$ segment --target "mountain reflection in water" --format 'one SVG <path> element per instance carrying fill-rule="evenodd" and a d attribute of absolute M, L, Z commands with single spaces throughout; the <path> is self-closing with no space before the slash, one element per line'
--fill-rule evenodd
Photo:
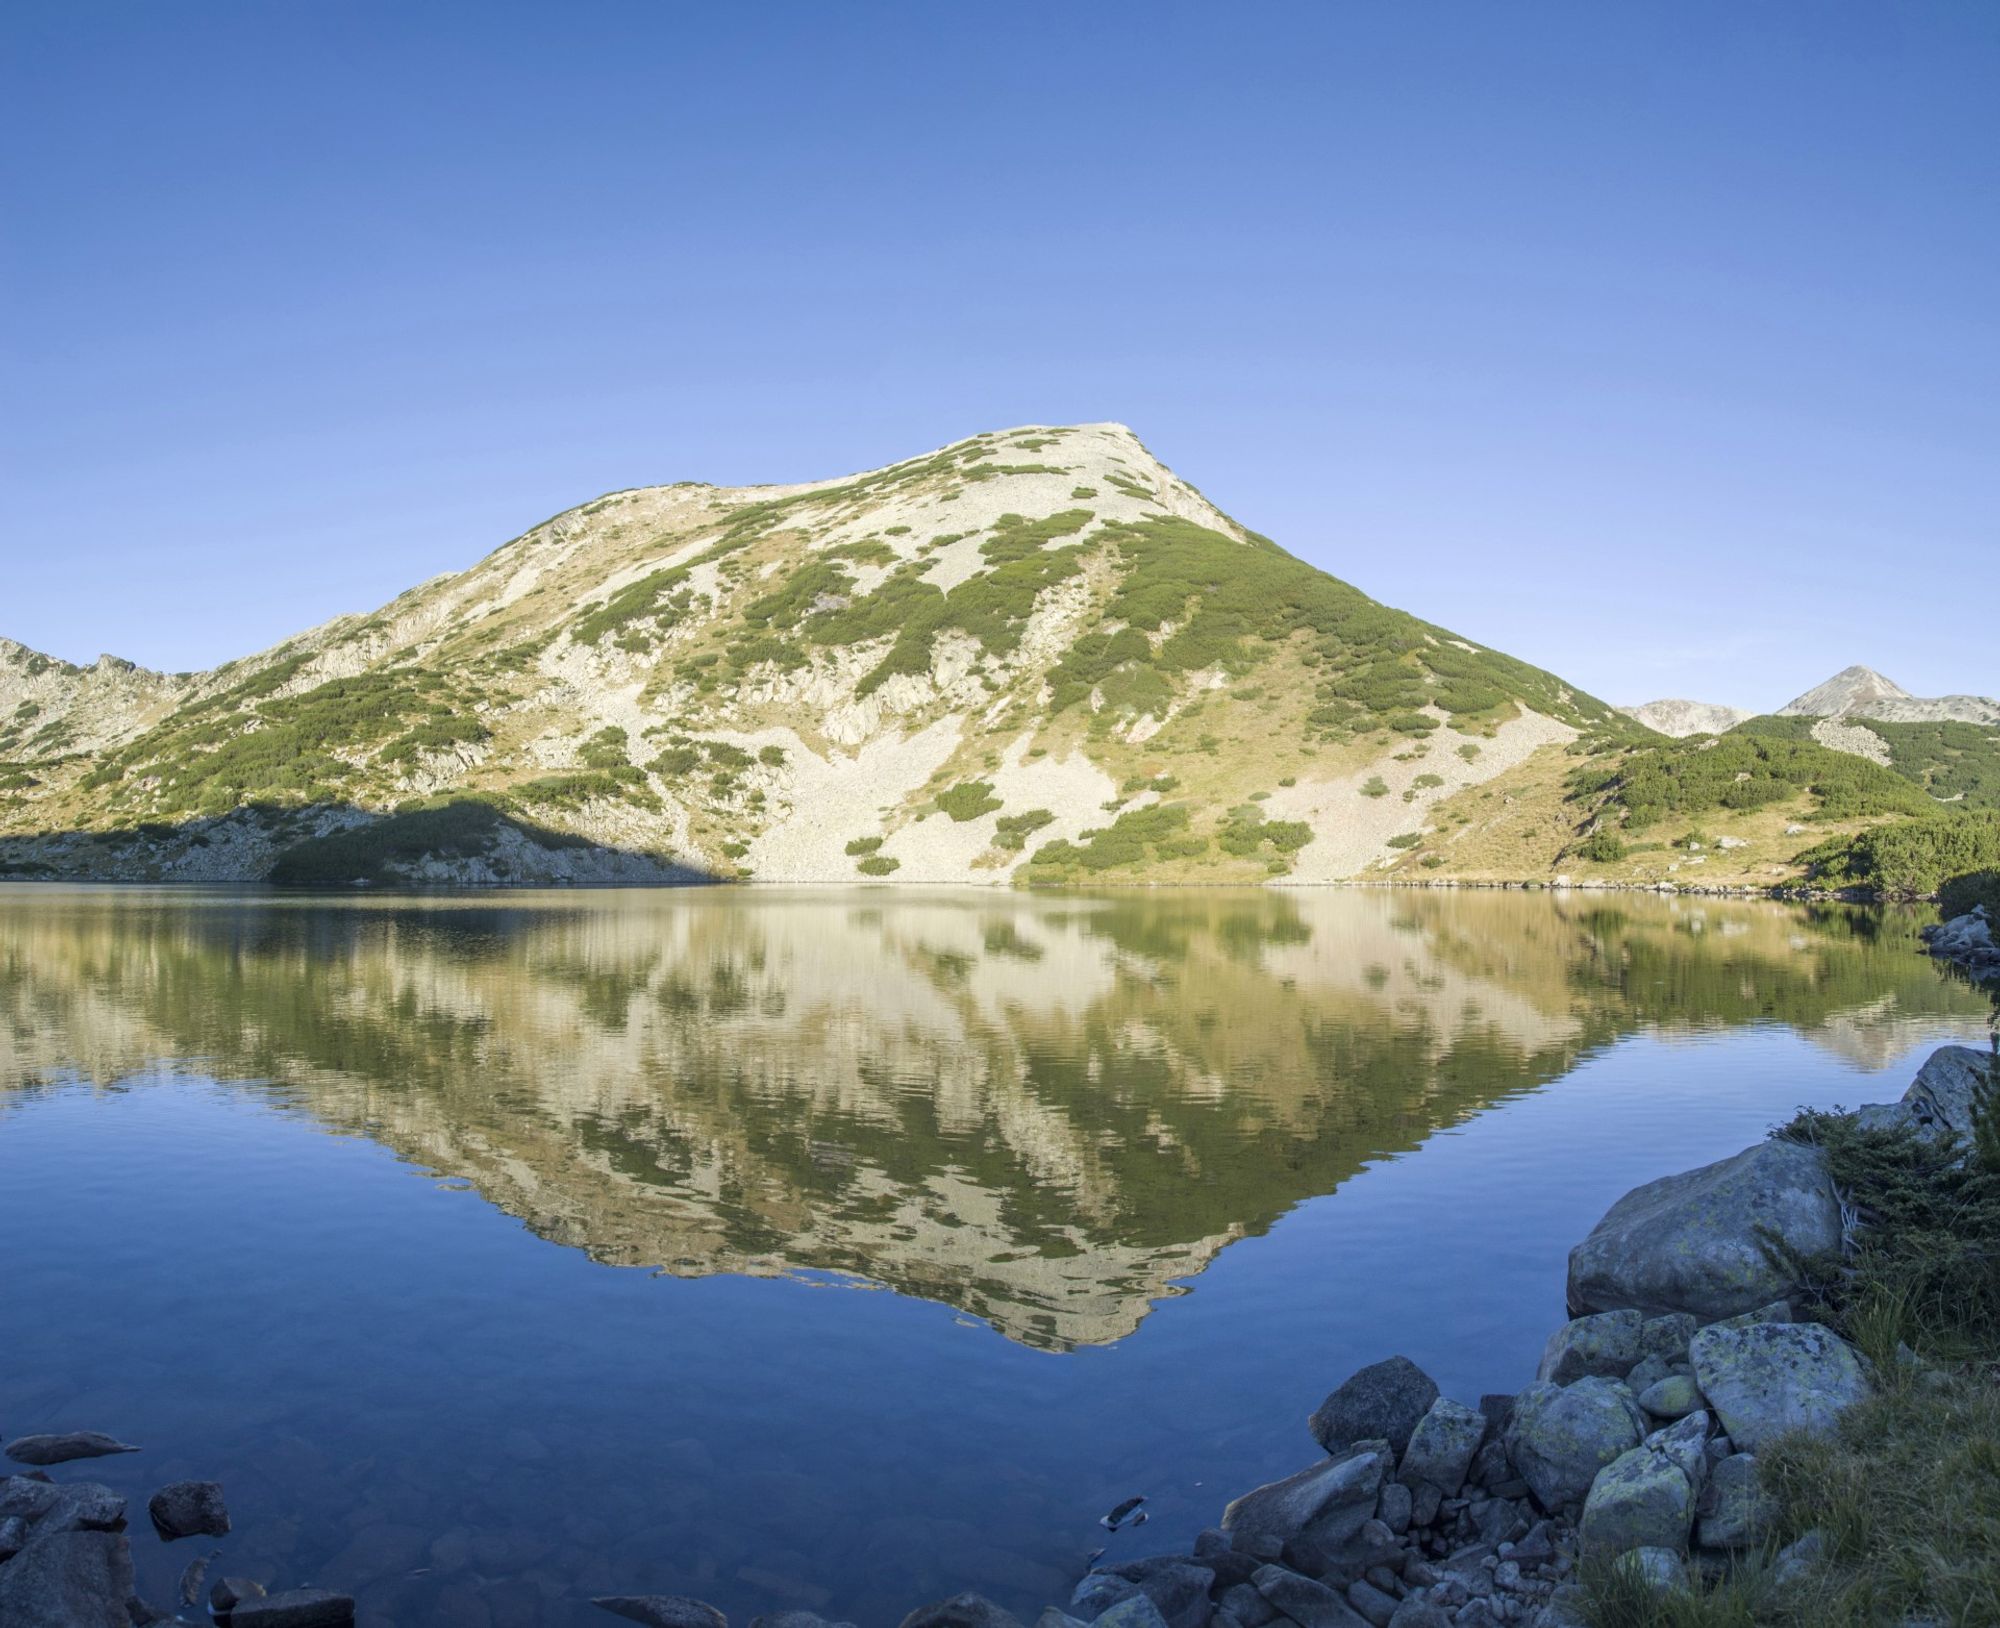
<path fill-rule="evenodd" d="M 106 1088 L 161 1065 L 246 1082 L 333 1131 L 364 1136 L 427 1168 L 465 1181 L 544 1237 L 608 1262 L 688 1276 L 841 1272 L 959 1308 L 1024 1344 L 1058 1350 L 1119 1340 L 1229 1243 L 1479 1108 L 1547 1083 L 1620 1036 L 1777 1024 L 1865 1064 L 1942 1027 L 1980 1033 L 1985 1005 L 1916 956 L 1911 919 L 1879 912 L 1634 896 L 1356 891 L 1066 895 L 728 890 L 386 899 L 0 888 L 0 1102 L 78 1076 Z"/>

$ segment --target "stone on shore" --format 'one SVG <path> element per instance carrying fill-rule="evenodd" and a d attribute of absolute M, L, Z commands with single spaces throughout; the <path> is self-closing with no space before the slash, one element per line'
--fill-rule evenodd
<path fill-rule="evenodd" d="M 1618 1555 L 1634 1549 L 1661 1548 L 1677 1551 L 1684 1547 L 1694 1518 L 1694 1490 L 1687 1473 L 1666 1454 L 1643 1444 L 1623 1454 L 1598 1473 L 1588 1493 L 1580 1524 L 1581 1539 L 1588 1550 Z"/>
<path fill-rule="evenodd" d="M 592 1604 L 614 1615 L 647 1625 L 651 1628 L 727 1628 L 727 1620 L 723 1613 L 704 1602 L 687 1597 L 666 1595 L 594 1597 Z M 968 1618 L 964 1628 L 977 1628 Z M 909 1621 L 914 1621 L 920 1613 L 913 1613 Z M 976 1599 L 976 1596 L 961 1596 L 960 1599 Z"/>
<path fill-rule="evenodd" d="M 1236 1550 L 1271 1560 L 1279 1559 L 1285 1547 L 1309 1527 L 1325 1524 L 1350 1528 L 1349 1538 L 1372 1517 L 1391 1462 L 1387 1443 L 1365 1443 L 1345 1457 L 1328 1460 L 1278 1482 L 1260 1487 L 1227 1505 L 1221 1523 Z"/>
<path fill-rule="evenodd" d="M 1447 1497 L 1457 1497 L 1486 1433 L 1487 1423 L 1484 1414 L 1442 1396 L 1434 1402 L 1415 1426 L 1398 1471 L 1398 1480 L 1409 1487 L 1426 1481 L 1438 1487 Z"/>
<path fill-rule="evenodd" d="M 1818 1433 L 1829 1430 L 1843 1410 L 1867 1397 L 1871 1388 L 1858 1353 L 1830 1330 L 1818 1324 L 1757 1323 L 1733 1328 L 1716 1325 L 1699 1331 L 1691 1345 L 1696 1382 L 1737 1450 L 1754 1453 L 1783 1432 L 1801 1429 Z"/>
<path fill-rule="evenodd" d="M 1641 1442 L 1646 1422 L 1626 1387 L 1616 1380 L 1590 1376 L 1565 1387 L 1539 1381 L 1520 1392 L 1505 1437 L 1508 1456 L 1543 1508 L 1551 1512 L 1584 1499 L 1599 1471 Z"/>
<path fill-rule="evenodd" d="M 42 1531 L 109 1530 L 120 1526 L 125 1518 L 125 1498 L 108 1487 L 94 1482 L 55 1483 L 26 1476 L 0 1478 L 0 1519 L 18 1516 Z"/>
<path fill-rule="evenodd" d="M 760 1615 L 751 1619 L 749 1628 L 856 1628 L 855 1624 L 826 1619 L 812 1612 L 798 1609 L 786 1609 Z M 1053 1622 L 1046 1611 L 1037 1628 L 1063 1628 L 1063 1623 Z M 1072 1621 L 1052 1607 L 1056 1617 L 1063 1618 L 1064 1623 Z"/>
<path fill-rule="evenodd" d="M 1622 1378 L 1646 1355 L 1642 1343 L 1643 1315 L 1635 1309 L 1622 1309 L 1575 1318 L 1552 1333 L 1546 1345 L 1535 1377 L 1563 1386 L 1586 1376 Z"/>
<path fill-rule="evenodd" d="M 264 1595 L 243 1601 L 234 1608 L 229 1618 L 232 1628 L 343 1628 L 354 1621 L 355 1603 L 350 1596 L 319 1588 L 303 1588 Z"/>
<path fill-rule="evenodd" d="M 1370 1628 L 1367 1620 L 1354 1611 L 1341 1594 L 1330 1587 L 1281 1567 L 1273 1565 L 1260 1568 L 1251 1581 L 1259 1593 L 1288 1620 L 1302 1628 Z"/>
<path fill-rule="evenodd" d="M 48 1530 L 36 1527 L 21 1550 L 0 1569 L 0 1623 L 9 1628 L 130 1628 L 126 1602 L 133 1594 L 134 1578 L 128 1539 L 121 1533 L 81 1530 Z"/>
<path fill-rule="evenodd" d="M 1650 1385 L 1638 1394 L 1638 1403 L 1645 1412 L 1659 1418 L 1677 1419 L 1697 1410 L 1701 1404 L 1701 1395 L 1692 1378 L 1686 1375 L 1673 1374 Z"/>
<path fill-rule="evenodd" d="M 196 1535 L 223 1537 L 231 1531 L 230 1521 L 219 1483 L 207 1481 L 181 1481 L 162 1487 L 148 1502 L 149 1515 L 162 1538 L 169 1541 Z"/>
<path fill-rule="evenodd" d="M 1568 1300 L 1573 1313 L 1582 1314 L 1632 1308 L 1653 1316 L 1683 1311 L 1704 1321 L 1731 1316 L 1786 1296 L 1794 1287 L 1789 1274 L 1771 1260 L 1763 1242 L 1767 1233 L 1795 1254 L 1810 1256 L 1837 1249 L 1841 1236 L 1840 1212 L 1822 1151 L 1800 1144 L 1769 1139 L 1728 1159 L 1642 1185 L 1616 1202 L 1569 1258 Z"/>
<path fill-rule="evenodd" d="M 1924 1064 L 1901 1101 L 1923 1128 L 1947 1130 L 1964 1138 L 1972 1135 L 1975 1094 L 1984 1081 L 1990 1064 L 1988 1053 L 1963 1046 L 1947 1046 L 1937 1049 Z"/>
<path fill-rule="evenodd" d="M 1702 1547 L 1731 1550 L 1761 1547 L 1779 1510 L 1775 1499 L 1761 1488 L 1755 1454 L 1738 1452 L 1714 1464 L 1698 1503 L 1697 1541 Z"/>
<path fill-rule="evenodd" d="M 99 1432 L 83 1431 L 55 1434 L 39 1434 L 22 1437 L 7 1445 L 6 1455 L 18 1462 L 34 1466 L 50 1466 L 81 1459 L 141 1451 L 136 1447 Z"/>
<path fill-rule="evenodd" d="M 1399 1456 L 1406 1448 L 1418 1422 L 1440 1394 L 1437 1385 L 1406 1357 L 1394 1356 L 1355 1372 L 1324 1400 L 1311 1417 L 1310 1426 L 1314 1437 L 1328 1453 L 1341 1454 L 1360 1441 L 1384 1440 Z"/>
<path fill-rule="evenodd" d="M 225 1576 L 217 1580 L 210 1591 L 209 1599 L 212 1612 L 218 1615 L 228 1614 L 240 1604 L 266 1596 L 268 1591 L 262 1583 L 252 1579 L 235 1576 Z"/>

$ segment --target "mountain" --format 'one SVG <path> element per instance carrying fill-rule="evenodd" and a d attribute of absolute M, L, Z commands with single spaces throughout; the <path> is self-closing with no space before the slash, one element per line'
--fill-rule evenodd
<path fill-rule="evenodd" d="M 1859 665 L 1847 668 L 1779 709 L 1777 716 L 1804 716 L 1836 719 L 1854 717 L 1885 722 L 1906 723 L 1960 722 L 1983 726 L 2000 726 L 2000 700 L 1976 695 L 1956 695 L 1927 699 L 1915 697 L 1879 672 Z"/>
<path fill-rule="evenodd" d="M 1620 707 L 1618 711 L 1657 733 L 1675 738 L 1704 734 L 1721 734 L 1753 715 L 1745 711 L 1724 705 L 1677 699 L 1662 699 L 1631 707 Z"/>
<path fill-rule="evenodd" d="M 116 664 L 73 669 L 10 646 L 0 677 L 0 831 L 15 838 L 0 858 L 22 874 L 544 881 L 700 873 L 777 880 L 1059 881 L 1136 874 L 1186 880 L 1332 879 L 1403 859 L 1435 806 L 1595 730 L 1624 727 L 1605 704 L 1546 673 L 1368 598 L 1236 523 L 1161 464 L 1123 426 L 1104 424 L 989 433 L 862 475 L 783 487 L 720 488 L 692 481 L 612 493 L 531 528 L 466 571 L 425 582 L 369 616 L 345 616 L 213 672 L 165 677 Z"/>

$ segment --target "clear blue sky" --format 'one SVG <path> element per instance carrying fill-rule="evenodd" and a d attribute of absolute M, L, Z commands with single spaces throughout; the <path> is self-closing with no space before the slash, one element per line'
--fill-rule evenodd
<path fill-rule="evenodd" d="M 169 669 L 208 665 L 469 562 L 545 515 L 612 488 L 683 478 L 746 483 L 832 476 L 1012 423 L 1120 419 L 1233 515 L 1367 591 L 1626 701 L 1675 694 L 1768 707 L 1856 660 L 1923 692 L 2000 689 L 2000 4 L 1978 3 L 1089 5 L 17 4 L 1 69 L 0 632 L 74 660 L 108 650 Z"/>

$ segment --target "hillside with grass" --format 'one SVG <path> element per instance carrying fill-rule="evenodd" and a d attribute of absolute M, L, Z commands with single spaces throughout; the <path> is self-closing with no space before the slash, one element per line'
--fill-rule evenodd
<path fill-rule="evenodd" d="M 863 475 L 788 487 L 720 488 L 692 481 L 613 493 L 536 525 L 472 567 L 204 674 L 155 675 L 108 657 L 83 669 L 0 644 L 0 871 L 14 876 L 377 882 L 658 880 L 694 874 L 756 880 L 1034 883 L 1315 881 L 1436 874 L 1538 879 L 1680 834 L 1672 821 L 1779 815 L 1826 838 L 1928 807 L 1947 785 L 1986 783 L 1982 758 L 1926 794 L 1907 777 L 1817 745 L 1733 733 L 1711 759 L 1699 740 L 1669 743 L 1555 676 L 1373 600 L 1225 516 L 1117 424 L 988 433 Z"/>

